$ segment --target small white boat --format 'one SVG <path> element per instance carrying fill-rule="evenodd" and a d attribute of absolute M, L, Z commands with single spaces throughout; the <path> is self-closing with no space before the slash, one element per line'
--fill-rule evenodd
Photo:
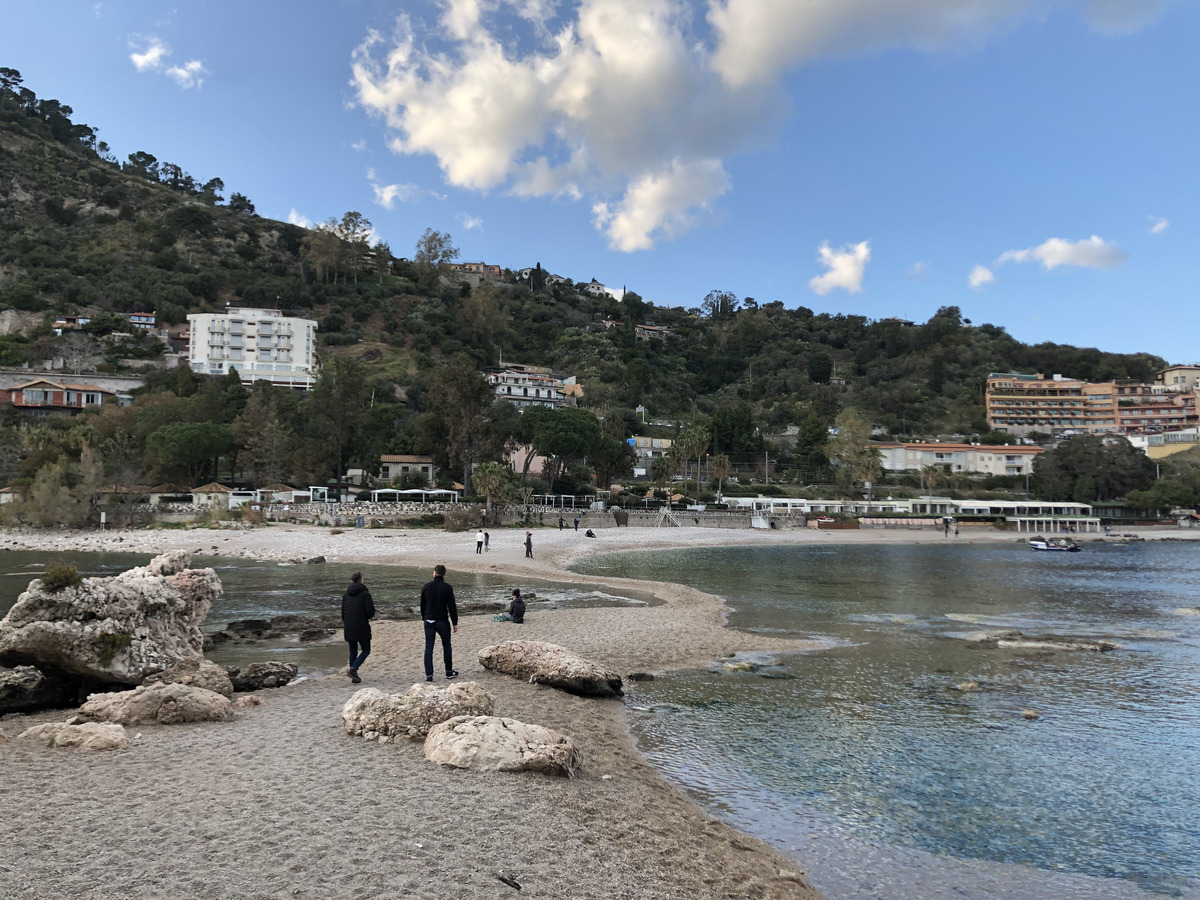
<path fill-rule="evenodd" d="M 1029 545 L 1032 549 L 1042 551 L 1079 552 L 1081 548 L 1073 541 L 1067 538 L 1046 538 L 1039 536 L 1029 540 Z"/>

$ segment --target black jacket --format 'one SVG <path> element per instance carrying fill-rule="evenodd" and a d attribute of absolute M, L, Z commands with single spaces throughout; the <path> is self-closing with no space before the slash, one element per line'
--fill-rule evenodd
<path fill-rule="evenodd" d="M 443 576 L 435 576 L 433 581 L 428 582 L 422 589 L 420 597 L 420 613 L 422 620 L 443 621 L 448 621 L 457 626 L 458 616 L 453 587 L 444 581 Z"/>
<path fill-rule="evenodd" d="M 350 584 L 342 599 L 342 618 L 344 625 L 344 640 L 349 641 L 356 641 L 370 640 L 372 634 L 369 620 L 374 617 L 376 611 L 369 590 L 360 582 Z"/>
<path fill-rule="evenodd" d="M 523 618 L 525 613 L 526 607 L 524 600 L 519 597 L 515 597 L 511 602 L 509 608 L 509 613 L 514 623 L 523 623 Z"/>

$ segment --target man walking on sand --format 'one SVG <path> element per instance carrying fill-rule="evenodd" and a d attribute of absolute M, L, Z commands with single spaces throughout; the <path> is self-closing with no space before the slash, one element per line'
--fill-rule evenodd
<path fill-rule="evenodd" d="M 481 528 L 477 533 L 476 540 L 476 554 L 482 554 L 485 538 L 484 532 Z"/>
<path fill-rule="evenodd" d="M 532 532 L 527 531 L 525 541 L 525 558 L 533 558 Z"/>
<path fill-rule="evenodd" d="M 361 572 L 355 572 L 351 577 L 351 583 L 342 599 L 342 618 L 344 625 L 344 638 L 348 644 L 349 654 L 349 664 L 348 675 L 354 684 L 362 683 L 358 673 L 359 668 L 370 653 L 372 631 L 369 620 L 374 617 L 376 612 L 370 592 L 362 582 Z"/>
<path fill-rule="evenodd" d="M 436 637 L 441 637 L 446 678 L 455 678 L 459 673 L 453 669 L 452 660 L 451 632 L 457 633 L 458 615 L 452 586 L 444 581 L 446 566 L 439 564 L 434 567 L 434 579 L 423 586 L 420 597 L 420 614 L 423 621 L 425 634 L 424 666 L 427 683 L 433 681 L 433 650 Z"/>

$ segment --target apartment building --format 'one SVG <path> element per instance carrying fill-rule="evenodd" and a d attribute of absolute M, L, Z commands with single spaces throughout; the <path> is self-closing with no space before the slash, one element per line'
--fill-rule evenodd
<path fill-rule="evenodd" d="M 79 384 L 38 379 L 6 389 L 0 389 L 0 403 L 11 404 L 16 410 L 34 417 L 67 417 L 114 400 L 116 396 L 115 392 L 92 384 Z"/>
<path fill-rule="evenodd" d="M 1165 390 L 1175 392 L 1195 392 L 1200 385 L 1200 365 L 1174 365 L 1156 374 L 1155 382 L 1156 386 L 1160 386 Z"/>
<path fill-rule="evenodd" d="M 222 375 L 236 369 L 245 385 L 263 379 L 282 386 L 309 389 L 315 380 L 316 360 L 314 348 L 317 323 L 311 320 L 283 316 L 280 310 L 230 307 L 222 314 L 188 314 L 190 329 L 188 354 L 190 367 L 199 374 Z"/>
<path fill-rule="evenodd" d="M 929 466 L 934 466 L 953 473 L 1017 476 L 1024 476 L 1032 473 L 1034 457 L 1043 452 L 1041 447 L 1008 445 L 1001 446 L 953 443 L 910 443 L 897 442 L 870 445 L 879 451 L 881 466 L 885 471 L 918 471 Z"/>
<path fill-rule="evenodd" d="M 575 405 L 580 392 L 574 376 L 556 375 L 548 368 L 512 363 L 486 373 L 487 377 L 498 399 L 510 402 L 520 410 L 533 406 L 547 406 L 556 408 Z"/>
<path fill-rule="evenodd" d="M 1197 413 L 1195 390 L 1163 392 L 1160 387 L 1132 382 L 1116 382 L 1114 386 L 1117 406 L 1119 432 L 1128 435 L 1152 434 L 1183 429 L 1200 423 Z"/>

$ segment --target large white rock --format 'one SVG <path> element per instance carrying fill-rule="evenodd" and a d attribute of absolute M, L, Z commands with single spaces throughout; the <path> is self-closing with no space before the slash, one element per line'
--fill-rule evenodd
<path fill-rule="evenodd" d="M 233 684 L 228 672 L 222 667 L 204 658 L 193 657 L 180 662 L 165 671 L 148 676 L 142 684 L 168 684 L 175 683 L 193 686 L 217 693 L 228 698 L 233 698 Z"/>
<path fill-rule="evenodd" d="M 85 578 L 80 584 L 49 593 L 40 579 L 33 580 L 0 624 L 0 666 L 31 665 L 115 684 L 140 684 L 147 675 L 166 670 L 181 660 L 202 656 L 203 637 L 199 627 L 223 589 L 213 569 L 187 570 L 187 556 L 177 551 L 154 558 L 148 566 L 134 568 L 110 578 Z"/>
<path fill-rule="evenodd" d="M 550 685 L 570 692 L 589 696 L 614 697 L 622 695 L 622 681 L 619 675 L 560 646 L 540 641 L 512 640 L 481 649 L 478 655 L 479 661 L 485 668 L 537 683 Z"/>
<path fill-rule="evenodd" d="M 431 728 L 424 744 L 425 755 L 430 761 L 446 766 L 487 771 L 531 771 L 570 777 L 580 762 L 580 754 L 569 737 L 546 727 L 528 724 L 509 718 L 490 716 L 456 717 Z"/>
<path fill-rule="evenodd" d="M 443 688 L 427 683 L 413 685 L 406 693 L 390 695 L 375 688 L 360 689 L 344 705 L 342 713 L 344 732 L 382 743 L 400 739 L 415 740 L 423 739 L 433 726 L 459 716 L 489 716 L 494 710 L 494 699 L 476 682 L 455 682 Z"/>
<path fill-rule="evenodd" d="M 54 748 L 74 748 L 88 750 L 122 750 L 130 744 L 123 725 L 118 724 L 89 722 L 80 724 L 58 723 L 50 723 L 32 727 L 19 735 L 18 740 L 26 740 Z"/>
<path fill-rule="evenodd" d="M 69 723 L 76 724 L 92 721 L 114 722 L 126 725 L 160 724 L 165 725 L 204 721 L 224 721 L 233 718 L 233 708 L 229 699 L 215 692 L 183 684 L 156 684 L 142 686 L 126 692 L 92 694 Z"/>

